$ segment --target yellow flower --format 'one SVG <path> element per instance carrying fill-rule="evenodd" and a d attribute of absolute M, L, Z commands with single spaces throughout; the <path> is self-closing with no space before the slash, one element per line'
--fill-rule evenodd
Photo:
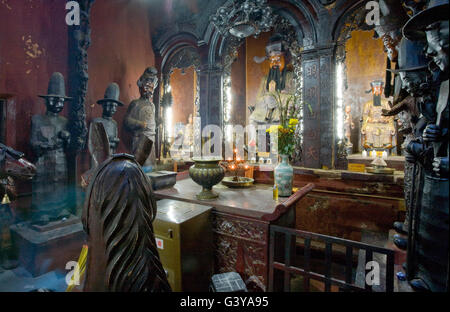
<path fill-rule="evenodd" d="M 296 126 L 298 123 L 299 122 L 298 119 L 290 119 L 289 121 L 289 125 Z"/>
<path fill-rule="evenodd" d="M 271 127 L 266 130 L 266 132 L 271 133 L 276 131 L 283 128 L 281 127 L 283 126 L 272 125 Z"/>

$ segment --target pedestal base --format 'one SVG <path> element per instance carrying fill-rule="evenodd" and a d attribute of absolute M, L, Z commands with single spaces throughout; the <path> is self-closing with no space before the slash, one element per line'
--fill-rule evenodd
<path fill-rule="evenodd" d="M 32 225 L 28 222 L 20 223 L 10 227 L 12 237 L 13 245 L 17 252 L 19 259 L 19 264 L 24 267 L 31 273 L 33 277 L 41 275 L 53 270 L 57 270 L 66 271 L 66 264 L 70 261 L 77 261 L 83 245 L 85 241 L 85 234 L 80 219 L 74 216 L 70 216 L 67 220 L 52 222 L 44 226 L 40 226 Z"/>
<path fill-rule="evenodd" d="M 219 195 L 210 189 L 203 188 L 202 192 L 201 192 L 195 196 L 199 200 L 211 200 L 215 199 L 219 197 Z"/>

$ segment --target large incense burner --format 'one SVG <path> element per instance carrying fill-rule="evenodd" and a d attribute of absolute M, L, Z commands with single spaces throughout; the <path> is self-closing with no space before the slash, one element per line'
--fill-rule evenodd
<path fill-rule="evenodd" d="M 193 181 L 202 186 L 203 188 L 202 192 L 196 195 L 197 199 L 202 200 L 208 200 L 217 198 L 219 195 L 212 190 L 213 186 L 221 182 L 225 175 L 225 171 L 223 167 L 219 165 L 219 164 L 222 159 L 218 158 L 208 158 L 192 158 L 195 163 L 189 170 L 189 174 Z"/>

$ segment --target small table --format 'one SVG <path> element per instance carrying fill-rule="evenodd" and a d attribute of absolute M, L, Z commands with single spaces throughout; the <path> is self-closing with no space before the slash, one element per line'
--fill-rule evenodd
<path fill-rule="evenodd" d="M 241 274 L 249 290 L 265 291 L 268 285 L 269 233 L 271 224 L 295 228 L 295 204 L 308 193 L 315 185 L 309 184 L 288 198 L 281 198 L 277 201 L 273 199 L 272 185 L 256 184 L 252 187 L 239 189 L 227 187 L 221 184 L 215 186 L 214 190 L 220 195 L 217 199 L 205 201 L 199 200 L 194 196 L 201 191 L 201 187 L 189 178 L 178 181 L 174 187 L 155 191 L 154 193 L 157 199 L 169 199 L 205 205 L 213 207 L 212 220 L 214 236 L 215 273 L 237 272 Z"/>

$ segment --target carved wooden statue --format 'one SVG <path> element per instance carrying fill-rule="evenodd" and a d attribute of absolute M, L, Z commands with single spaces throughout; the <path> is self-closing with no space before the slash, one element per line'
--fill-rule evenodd
<path fill-rule="evenodd" d="M 153 142 L 155 142 L 156 130 L 155 107 L 153 103 L 153 93 L 158 84 L 157 70 L 153 67 L 148 67 L 139 79 L 137 83 L 141 97 L 138 99 L 131 102 L 127 111 L 125 119 L 125 127 L 131 132 L 133 136 L 132 149 L 134 150 L 142 134 L 148 137 Z M 155 154 L 153 149 L 152 153 L 149 157 L 144 166 L 144 172 L 150 169 L 149 167 L 153 165 L 155 161 Z"/>
<path fill-rule="evenodd" d="M 108 154 L 109 146 L 106 133 L 101 124 L 96 124 L 93 130 L 97 132 L 95 137 L 103 142 L 96 142 L 96 146 L 105 146 L 106 152 L 98 148 L 96 156 L 100 164 L 98 168 L 84 176 L 84 180 L 89 184 L 82 218 L 83 224 L 88 237 L 88 253 L 84 291 L 95 292 L 115 291 L 120 292 L 162 292 L 171 291 L 165 272 L 160 261 L 153 232 L 152 222 L 156 216 L 156 203 L 149 180 L 141 168 L 150 153 L 153 143 L 144 134 L 136 144 L 135 156 L 124 154 L 113 155 L 102 161 Z"/>
<path fill-rule="evenodd" d="M 14 187 L 14 179 L 27 180 L 31 179 L 35 174 L 36 170 L 35 166 L 23 158 L 24 154 L 16 151 L 0 143 L 0 213 L 0 263 L 7 269 L 11 268 L 2 261 L 6 258 L 6 263 L 10 255 L 7 254 L 11 245 L 10 239 L 8 242 L 9 232 L 9 226 L 11 226 L 13 222 L 13 216 L 9 206 L 10 200 L 16 199 L 16 193 Z"/>
<path fill-rule="evenodd" d="M 402 80 L 402 90 L 398 96 L 394 96 L 394 104 L 392 108 L 383 112 L 383 115 L 390 116 L 403 112 L 406 114 L 405 122 L 402 128 L 406 135 L 403 145 L 405 152 L 410 142 L 422 137 L 423 126 L 426 121 L 425 116 L 419 121 L 419 117 L 421 114 L 419 106 L 419 97 L 426 95 L 423 92 L 430 88 L 420 87 L 427 83 L 428 77 L 428 65 L 423 53 L 425 47 L 425 43 L 411 41 L 403 38 L 400 43 L 399 49 L 398 66 L 398 70 L 389 70 Z M 404 170 L 405 177 L 404 181 L 405 201 L 407 209 L 404 222 L 400 222 L 394 223 L 394 229 L 401 234 L 407 234 L 414 204 L 413 199 L 417 188 L 416 177 L 420 170 L 419 167 L 407 161 Z M 394 244 L 401 249 L 407 249 L 407 240 L 400 236 L 394 238 Z M 410 154 L 406 152 L 405 156 L 408 161 Z"/>
<path fill-rule="evenodd" d="M 68 210 L 67 195 L 67 186 L 68 180 L 66 150 L 70 141 L 70 134 L 68 130 L 68 120 L 64 117 L 58 115 L 63 109 L 65 101 L 71 100 L 71 98 L 65 96 L 64 76 L 60 73 L 54 73 L 51 77 L 48 89 L 48 94 L 39 96 L 45 99 L 47 110 L 45 115 L 34 115 L 32 118 L 31 141 L 31 147 L 36 157 L 36 162 L 37 172 L 32 184 L 32 222 L 39 224 L 45 224 L 51 221 L 61 219 L 70 215 Z"/>
<path fill-rule="evenodd" d="M 111 153 L 114 154 L 120 141 L 118 134 L 118 129 L 117 122 L 112 118 L 116 111 L 118 106 L 124 106 L 124 104 L 119 101 L 119 97 L 120 91 L 119 86 L 115 83 L 111 83 L 106 90 L 105 94 L 104 99 L 99 100 L 97 103 L 103 106 L 103 112 L 102 117 L 94 119 L 91 124 L 91 130 L 93 124 L 98 123 L 102 123 L 107 133 L 110 146 Z"/>
<path fill-rule="evenodd" d="M 431 60 L 429 67 L 435 71 L 436 95 L 426 98 L 420 106 L 421 113 L 428 117 L 428 123 L 424 130 L 422 139 L 410 143 L 408 150 L 422 167 L 423 173 L 417 196 L 418 208 L 415 213 L 417 220 L 411 230 L 409 237 L 410 241 L 408 247 L 408 272 L 411 285 L 418 290 L 449 291 L 449 173 L 448 169 L 449 147 L 448 127 L 449 121 L 449 23 L 448 18 L 449 0 L 430 0 L 426 9 L 413 16 L 406 24 L 403 31 L 406 38 L 417 41 L 427 40 L 427 54 Z"/>
<path fill-rule="evenodd" d="M 388 100 L 382 99 L 383 85 L 383 81 L 375 81 L 371 83 L 372 88 L 373 100 L 368 101 L 363 108 L 362 119 L 363 121 L 361 130 L 362 138 L 362 146 L 366 149 L 376 149 L 389 150 L 396 146 L 394 137 L 396 131 L 393 117 L 386 117 L 382 116 L 382 109 L 389 109 Z"/>

